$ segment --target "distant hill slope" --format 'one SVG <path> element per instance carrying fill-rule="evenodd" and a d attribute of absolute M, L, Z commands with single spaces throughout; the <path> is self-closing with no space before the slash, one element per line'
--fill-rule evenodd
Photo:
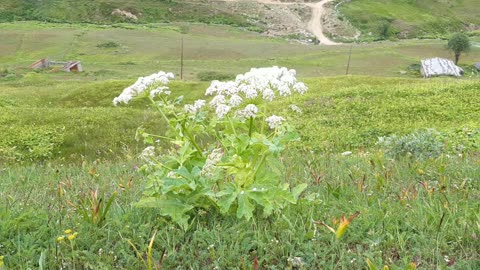
<path fill-rule="evenodd" d="M 457 31 L 480 29 L 480 0 L 349 0 L 340 4 L 338 9 L 342 15 L 361 31 L 363 35 L 368 35 L 374 38 L 387 38 L 391 36 L 396 36 L 400 38 L 424 37 L 428 36 L 433 37 L 446 34 Z"/>
<path fill-rule="evenodd" d="M 36 0 L 0 0 L 0 22 L 20 20 L 35 20 L 53 22 L 71 22 L 108 23 L 126 22 L 143 23 L 181 21 L 189 21 L 225 24 L 229 25 L 246 26 L 250 25 L 244 17 L 227 11 L 221 10 L 207 1 L 141 0 L 46 0 L 40 1 Z"/>
<path fill-rule="evenodd" d="M 307 32 L 307 25 L 311 17 L 312 12 L 309 5 L 299 4 L 306 2 L 317 2 L 321 0 L 151 0 L 0 0 L 0 22 L 23 20 L 34 20 L 52 22 L 81 22 L 107 24 L 122 22 L 141 23 L 168 22 L 199 22 L 242 26 L 269 35 L 308 40 L 314 36 Z M 387 39 L 393 37 L 402 38 L 425 37 L 444 37 L 453 32 L 480 29 L 480 0 L 337 0 L 326 6 L 326 14 L 322 20 L 325 32 L 340 41 L 352 39 L 357 35 L 355 28 L 361 31 L 360 39 L 365 40 Z"/>

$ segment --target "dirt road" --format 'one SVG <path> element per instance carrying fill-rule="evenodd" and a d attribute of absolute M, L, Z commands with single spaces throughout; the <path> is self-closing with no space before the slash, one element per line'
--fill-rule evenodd
<path fill-rule="evenodd" d="M 317 37 L 321 44 L 328 45 L 339 45 L 339 43 L 334 42 L 324 35 L 323 30 L 322 20 L 322 16 L 324 13 L 324 5 L 330 2 L 335 1 L 333 0 L 323 0 L 317 3 L 307 3 L 306 5 L 310 6 L 312 9 L 312 16 L 307 26 L 307 29 Z"/>
<path fill-rule="evenodd" d="M 320 44 L 327 45 L 338 45 L 341 43 L 337 43 L 331 40 L 323 34 L 322 16 L 325 10 L 324 5 L 335 0 L 322 0 L 316 3 L 292 2 L 283 2 L 276 0 L 252 0 L 255 2 L 272 5 L 304 5 L 310 7 L 312 11 L 312 15 L 307 25 L 307 30 L 313 34 L 314 34 L 316 38 L 320 41 Z M 243 0 L 223 0 L 229 2 L 237 2 Z"/>

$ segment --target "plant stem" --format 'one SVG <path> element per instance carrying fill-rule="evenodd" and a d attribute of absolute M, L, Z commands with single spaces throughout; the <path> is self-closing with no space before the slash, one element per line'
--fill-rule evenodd
<path fill-rule="evenodd" d="M 202 156 L 203 158 L 203 152 L 199 145 L 197 143 L 193 136 L 191 134 L 185 126 L 185 124 L 183 123 L 181 124 L 182 130 L 185 134 L 189 140 L 194 146 L 196 150 L 197 150 L 201 157 Z"/>
<path fill-rule="evenodd" d="M 251 137 L 253 129 L 253 118 L 251 115 L 249 122 L 249 137 Z"/>

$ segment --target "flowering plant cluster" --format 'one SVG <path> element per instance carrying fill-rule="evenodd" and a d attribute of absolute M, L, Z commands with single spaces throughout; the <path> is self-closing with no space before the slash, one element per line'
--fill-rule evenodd
<path fill-rule="evenodd" d="M 255 211 L 261 211 L 267 216 L 281 209 L 287 204 L 296 202 L 300 193 L 306 188 L 306 183 L 292 188 L 285 181 L 285 175 L 280 156 L 288 143 L 300 139 L 288 123 L 285 117 L 275 114 L 269 105 L 274 99 L 307 92 L 307 88 L 303 83 L 296 80 L 295 71 L 277 67 L 266 68 L 252 69 L 248 72 L 237 76 L 235 80 L 226 82 L 212 81 L 206 92 L 208 100 L 197 100 L 192 104 L 181 105 L 181 98 L 172 98 L 167 84 L 174 74 L 162 72 L 138 79 L 136 83 L 125 89 L 121 95 L 114 99 L 114 104 L 127 103 L 135 96 L 146 95 L 168 124 L 168 131 L 164 134 L 150 134 L 139 128 L 138 135 L 151 145 L 142 152 L 141 156 L 146 162 L 144 168 L 148 179 L 143 198 L 139 201 L 140 206 L 158 208 L 161 214 L 169 217 L 186 230 L 190 216 L 197 209 L 217 210 L 224 214 L 234 214 L 239 218 L 250 219 Z M 168 149 L 158 149 L 162 140 L 168 142 Z M 300 107 L 291 104 L 290 109 L 296 113 L 301 113 Z"/>

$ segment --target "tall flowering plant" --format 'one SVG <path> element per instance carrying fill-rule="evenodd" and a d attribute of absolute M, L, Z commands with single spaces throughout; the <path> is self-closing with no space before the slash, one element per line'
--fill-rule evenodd
<path fill-rule="evenodd" d="M 146 161 L 144 168 L 148 179 L 143 196 L 137 205 L 158 208 L 161 214 L 169 217 L 186 230 L 190 216 L 197 209 L 217 210 L 226 215 L 232 214 L 239 218 L 250 219 L 256 209 L 266 216 L 280 210 L 287 204 L 296 202 L 300 193 L 307 187 L 305 183 L 292 188 L 285 181 L 285 172 L 280 156 L 288 143 L 300 139 L 283 116 L 274 114 L 270 105 L 274 99 L 305 93 L 308 89 L 303 83 L 296 80 L 295 71 L 277 67 L 252 69 L 248 72 L 237 76 L 235 80 L 226 82 L 212 81 L 205 94 L 209 100 L 197 100 L 192 104 L 181 105 L 181 98 L 173 98 L 167 85 L 174 75 L 170 73 L 161 72 L 145 77 L 139 78 L 137 82 L 124 90 L 122 94 L 114 99 L 114 104 L 127 103 L 135 96 L 143 95 L 148 96 L 152 104 L 160 113 L 170 128 L 163 134 L 151 134 L 139 129 L 138 134 L 152 145 L 146 148 L 140 156 Z M 169 148 L 159 150 L 154 144 L 162 140 L 168 141 Z M 297 106 L 291 104 L 290 108 L 297 113 L 301 112 Z"/>

